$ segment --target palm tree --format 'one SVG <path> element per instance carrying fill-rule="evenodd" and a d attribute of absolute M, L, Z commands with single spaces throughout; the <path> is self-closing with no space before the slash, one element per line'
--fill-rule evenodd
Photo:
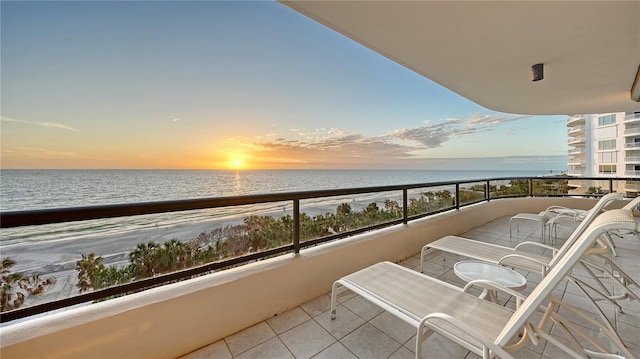
<path fill-rule="evenodd" d="M 38 273 L 30 277 L 26 277 L 21 273 L 12 273 L 11 269 L 17 262 L 7 257 L 2 259 L 2 266 L 0 270 L 1 283 L 0 284 L 0 311 L 5 311 L 15 309 L 22 305 L 28 295 L 34 295 L 39 294 L 45 291 L 47 286 L 52 285 L 56 281 L 52 278 L 41 280 Z"/>
<path fill-rule="evenodd" d="M 157 272 L 160 273 L 171 272 L 180 269 L 188 267 L 191 265 L 191 254 L 188 246 L 184 243 L 176 239 L 171 239 L 163 244 L 158 250 L 158 259 L 157 257 L 158 265 Z"/>
<path fill-rule="evenodd" d="M 11 268 L 17 263 L 14 261 L 7 257 L 2 260 L 2 266 L 0 271 L 2 283 L 1 284 L 0 301 L 1 311 L 11 310 L 20 306 L 24 300 L 24 296 L 21 292 L 16 292 L 15 285 L 19 283 L 22 278 L 22 274 L 18 273 L 11 273 Z"/>
<path fill-rule="evenodd" d="M 152 241 L 147 243 L 139 243 L 133 251 L 129 255 L 132 267 L 134 265 L 134 272 L 139 276 L 143 278 L 152 277 L 156 274 L 156 270 L 158 262 L 157 248 L 160 246 L 156 243 Z"/>

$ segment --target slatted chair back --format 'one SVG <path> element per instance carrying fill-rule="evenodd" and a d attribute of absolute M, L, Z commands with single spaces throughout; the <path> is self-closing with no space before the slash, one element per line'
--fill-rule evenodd
<path fill-rule="evenodd" d="M 569 237 L 549 262 L 550 267 L 554 266 L 559 259 L 561 259 L 593 221 L 602 211 L 607 205 L 616 200 L 623 199 L 623 194 L 614 192 L 603 196 L 587 213 L 578 226 Z"/>
<path fill-rule="evenodd" d="M 507 347 L 509 343 L 530 320 L 535 311 L 542 306 L 551 293 L 566 276 L 570 274 L 571 269 L 586 255 L 600 235 L 610 230 L 624 230 L 633 231 L 637 230 L 637 224 L 633 217 L 630 209 L 615 209 L 604 212 L 598 216 L 566 251 L 564 256 L 558 258 L 555 264 L 531 293 L 522 303 L 512 316 L 496 339 L 496 344 L 501 347 Z"/>

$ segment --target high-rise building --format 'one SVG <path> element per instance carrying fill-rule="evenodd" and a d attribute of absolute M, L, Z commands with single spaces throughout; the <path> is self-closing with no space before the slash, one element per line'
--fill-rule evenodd
<path fill-rule="evenodd" d="M 636 196 L 640 190 L 640 112 L 619 112 L 617 113 L 607 113 L 570 116 L 567 121 L 569 139 L 568 162 L 568 175 L 595 178 L 591 179 L 569 181 L 571 193 L 581 194 L 598 191 L 609 191 L 610 182 L 594 179 L 598 177 L 609 177 L 614 176 L 639 179 L 635 180 L 613 182 L 612 185 L 617 187 L 624 186 L 624 188 L 613 188 L 614 191 L 623 191 L 632 196 Z"/>

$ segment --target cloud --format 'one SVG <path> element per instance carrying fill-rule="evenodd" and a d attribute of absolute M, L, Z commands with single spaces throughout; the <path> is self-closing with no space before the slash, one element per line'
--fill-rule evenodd
<path fill-rule="evenodd" d="M 255 160 L 267 162 L 282 162 L 288 159 L 292 163 L 302 162 L 315 163 L 328 161 L 346 163 L 350 161 L 356 162 L 401 159 L 416 159 L 424 157 L 425 151 L 443 146 L 449 140 L 456 137 L 469 136 L 477 133 L 491 131 L 499 125 L 531 118 L 533 116 L 522 116 L 495 114 L 483 114 L 462 118 L 448 118 L 437 122 L 425 121 L 424 125 L 420 127 L 399 129 L 387 134 L 373 137 L 367 137 L 358 133 L 348 133 L 344 130 L 333 128 L 321 128 L 310 130 L 295 128 L 289 129 L 288 136 L 279 136 L 273 133 L 250 140 L 241 138 L 230 139 L 235 146 L 239 146 L 252 153 Z M 416 155 L 420 152 L 421 156 Z"/>
<path fill-rule="evenodd" d="M 396 140 L 413 142 L 417 145 L 415 149 L 431 149 L 440 147 L 452 138 L 476 134 L 477 133 L 491 131 L 496 126 L 507 123 L 533 118 L 533 116 L 522 116 L 495 114 L 483 114 L 469 117 L 470 118 L 448 118 L 435 124 L 430 121 L 425 121 L 426 125 L 414 128 L 397 130 L 387 135 L 391 138 Z"/>
<path fill-rule="evenodd" d="M 38 126 L 50 128 L 66 130 L 76 132 L 78 132 L 78 130 L 60 123 L 54 122 L 43 122 L 31 121 L 21 120 L 5 117 L 0 117 L 0 121 L 5 122 L 18 123 Z"/>
<path fill-rule="evenodd" d="M 178 117 L 171 120 L 174 122 L 178 122 L 182 120 Z"/>
<path fill-rule="evenodd" d="M 2 153 L 6 155 L 18 155 L 25 158 L 40 158 L 44 159 L 59 158 L 82 158 L 79 154 L 74 152 L 49 149 L 37 147 L 26 147 L 22 146 L 24 147 L 19 147 L 14 150 L 3 150 Z"/>

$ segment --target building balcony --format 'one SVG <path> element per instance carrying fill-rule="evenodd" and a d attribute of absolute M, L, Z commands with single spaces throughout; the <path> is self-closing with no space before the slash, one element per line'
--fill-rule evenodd
<path fill-rule="evenodd" d="M 640 192 L 640 181 L 625 181 L 624 189 L 628 192 Z"/>
<path fill-rule="evenodd" d="M 640 170 L 625 170 L 625 176 L 640 176 Z"/>
<path fill-rule="evenodd" d="M 571 167 L 567 172 L 568 175 L 573 176 L 584 176 L 586 172 L 584 168 L 575 168 L 571 169 Z M 572 181 L 571 182 L 570 180 L 569 185 L 571 185 Z"/>
<path fill-rule="evenodd" d="M 2 328 L 1 354 L 4 359 L 42 356 L 76 358 L 86 357 L 245 358 L 252 357 L 277 358 L 344 357 L 356 358 L 387 357 L 413 357 L 415 348 L 414 329 L 391 315 L 350 292 L 339 296 L 338 317 L 333 322 L 329 317 L 329 292 L 336 279 L 372 264 L 387 260 L 415 269 L 419 267 L 420 250 L 424 244 L 452 234 L 512 247 L 524 240 L 540 242 L 540 226 L 521 225 L 516 236 L 509 240 L 509 218 L 518 213 L 537 213 L 552 205 L 589 209 L 596 203 L 594 199 L 569 197 L 498 198 L 374 231 L 304 249 L 297 254 L 286 254 L 196 278 L 93 304 L 50 313 L 7 325 Z M 459 257 L 434 253 L 428 256 L 425 273 L 458 286 L 465 285 L 454 274 L 452 267 Z M 609 311 L 623 338 L 635 338 L 640 330 L 640 309 L 637 302 L 626 302 L 624 313 Z M 435 334 L 425 342 L 425 357 L 469 358 L 469 352 Z M 640 240 L 615 239 L 620 256 L 617 260 L 624 270 L 637 271 L 637 254 L 640 249 Z M 558 357 L 557 349 L 551 346 L 529 344 L 517 354 L 535 358 Z M 580 301 L 577 292 L 568 284 L 556 294 Z M 528 294 L 540 280 L 539 275 L 525 273 L 530 284 L 523 293 Z M 572 229 L 560 227 L 556 246 L 560 246 Z M 636 341 L 629 339 L 627 344 L 632 352 L 640 355 L 640 347 Z"/>
<path fill-rule="evenodd" d="M 570 116 L 567 120 L 567 125 L 568 127 L 572 127 L 577 126 L 581 124 L 585 124 L 586 122 L 586 116 L 582 115 L 573 115 L 575 116 Z"/>
<path fill-rule="evenodd" d="M 632 114 L 626 115 L 623 121 L 623 123 L 629 123 L 640 122 L 640 113 L 634 113 L 636 114 Z"/>
<path fill-rule="evenodd" d="M 629 142 L 631 143 L 626 143 L 624 144 L 625 148 L 640 148 L 640 142 Z"/>
<path fill-rule="evenodd" d="M 633 127 L 629 128 L 625 128 L 624 132 L 624 136 L 627 137 L 627 136 L 640 135 L 640 127 Z"/>
<path fill-rule="evenodd" d="M 568 133 L 570 136 L 574 136 L 579 134 L 583 134 L 586 130 L 586 126 L 582 125 L 577 125 L 579 126 L 575 126 L 569 127 L 568 132 Z"/>
<path fill-rule="evenodd" d="M 585 149 L 582 147 L 577 147 L 573 148 L 570 148 L 568 151 L 568 155 L 572 155 L 574 156 L 579 155 L 586 154 Z"/>
<path fill-rule="evenodd" d="M 626 156 L 624 159 L 625 162 L 628 163 L 640 163 L 640 156 Z"/>
<path fill-rule="evenodd" d="M 579 137 L 569 137 L 568 142 L 569 145 L 572 145 L 580 143 L 585 143 L 586 141 L 586 137 L 582 136 L 577 136 Z"/>

